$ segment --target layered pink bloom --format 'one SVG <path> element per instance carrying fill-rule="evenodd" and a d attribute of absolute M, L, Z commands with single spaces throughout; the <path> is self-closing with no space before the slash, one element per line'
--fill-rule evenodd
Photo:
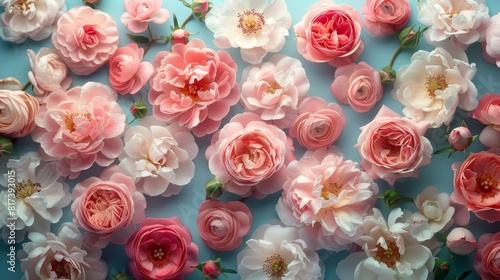
<path fill-rule="evenodd" d="M 142 280 L 149 279 L 153 280 L 168 279 L 183 279 L 184 276 L 192 272 L 197 263 L 198 248 L 196 244 L 192 242 L 191 234 L 188 228 L 182 224 L 179 218 L 175 217 L 169 218 L 146 218 L 141 224 L 139 229 L 128 239 L 125 249 L 127 256 L 130 258 L 128 266 L 131 273 L 135 279 Z"/>
<path fill-rule="evenodd" d="M 296 138 L 300 144 L 310 150 L 313 150 L 332 145 L 337 140 L 341 134 L 342 130 L 346 123 L 346 117 L 341 107 L 335 103 L 328 103 L 320 97 L 309 97 L 302 102 L 298 108 L 298 112 L 299 114 L 294 121 L 289 131 L 289 135 L 293 138 Z"/>
<path fill-rule="evenodd" d="M 429 122 L 416 122 L 400 116 L 388 108 L 383 106 L 375 117 L 373 121 L 362 127 L 358 142 L 354 147 L 358 149 L 362 159 L 361 164 L 361 168 L 367 172 L 374 179 L 382 179 L 393 185 L 396 179 L 410 177 L 417 177 L 419 168 L 430 163 L 433 148 L 430 142 L 424 135 L 429 126 Z"/>
<path fill-rule="evenodd" d="M 408 0 L 366 0 L 366 4 L 362 8 L 362 12 L 364 16 L 364 23 L 367 31 L 377 36 L 382 36 L 395 33 L 404 27 L 410 18 L 411 12 L 411 8 Z"/>
<path fill-rule="evenodd" d="M 218 180 L 224 183 L 227 191 L 234 193 L 243 197 L 253 196 L 261 198 L 280 190 L 286 179 L 286 165 L 294 159 L 292 139 L 286 136 L 284 132 L 276 126 L 264 123 L 257 115 L 248 112 L 235 116 L 221 129 L 213 135 L 210 146 L 206 150 L 205 156 L 209 163 L 210 170 Z"/>
<path fill-rule="evenodd" d="M 485 60 L 490 63 L 495 64 L 500 68 L 500 46 L 499 42 L 500 38 L 500 14 L 491 17 L 491 23 L 488 27 L 485 32 L 485 40 L 482 44 L 482 55 Z"/>
<path fill-rule="evenodd" d="M 144 49 L 140 48 L 134 43 L 130 43 L 129 45 L 117 49 L 115 53 L 109 58 L 109 81 L 112 88 L 117 92 L 121 94 L 135 94 L 146 84 L 154 69 L 151 63 L 146 61 L 142 61 L 144 53 Z"/>
<path fill-rule="evenodd" d="M 122 14 L 120 19 L 122 23 L 126 28 L 132 32 L 137 33 L 143 32 L 147 29 L 149 22 L 153 22 L 157 24 L 161 24 L 166 22 L 169 19 L 170 15 L 169 11 L 167 9 L 161 8 L 162 4 L 162 0 L 125 0 L 124 4 L 126 12 Z"/>
<path fill-rule="evenodd" d="M 448 137 L 448 141 L 451 146 L 452 147 L 457 151 L 462 151 L 464 150 L 471 144 L 471 140 L 472 134 L 468 128 L 463 126 L 462 126 L 454 128 L 449 134 Z"/>
<path fill-rule="evenodd" d="M 466 255 L 472 252 L 476 249 L 476 243 L 477 245 L 476 239 L 470 230 L 463 228 L 460 227 L 452 229 L 446 237 L 446 247 L 453 253 L 459 255 Z"/>
<path fill-rule="evenodd" d="M 242 85 L 241 102 L 246 111 L 250 111 L 258 115 L 265 121 L 269 121 L 273 124 L 281 128 L 287 128 L 291 126 L 296 115 L 298 106 L 305 97 L 310 87 L 310 84 L 300 60 L 278 54 L 271 57 L 269 61 L 261 64 L 247 67 L 243 70 Z"/>
<path fill-rule="evenodd" d="M 71 208 L 73 215 L 73 221 L 76 225 L 85 229 L 84 238 L 88 243 L 98 247 L 103 248 L 110 242 L 120 244 L 124 244 L 135 231 L 135 225 L 141 223 L 145 216 L 146 200 L 142 194 L 136 191 L 135 185 L 133 179 L 119 172 L 116 165 L 104 170 L 99 177 L 91 177 L 77 184 L 72 193 L 73 202 Z"/>
<path fill-rule="evenodd" d="M 453 164 L 452 168 L 454 172 L 454 190 L 451 197 L 456 203 L 462 204 L 467 206 L 468 210 L 473 212 L 481 219 L 491 222 L 500 221 L 500 151 L 498 150 L 483 151 L 476 153 L 471 153 L 467 159 L 462 163 L 458 162 Z"/>
<path fill-rule="evenodd" d="M 480 134 L 479 137 L 480 142 L 484 145 L 491 148 L 496 148 L 500 147 L 500 94 L 484 94 L 480 99 L 477 108 L 473 111 L 472 116 L 484 124 L 487 125 Z"/>
<path fill-rule="evenodd" d="M 252 221 L 252 215 L 249 208 L 243 203 L 238 201 L 233 201 L 226 203 L 216 200 L 211 199 L 203 201 L 198 210 L 198 215 L 196 221 L 199 233 L 201 238 L 207 246 L 217 251 L 226 251 L 236 249 L 241 243 L 243 237 L 249 233 Z"/>
<path fill-rule="evenodd" d="M 202 40 L 195 39 L 186 44 L 176 44 L 172 46 L 172 52 L 159 52 L 153 62 L 155 69 L 150 79 L 151 90 L 149 92 L 149 100 L 153 107 L 153 114 L 158 120 L 170 123 L 175 123 L 191 129 L 195 136 L 203 136 L 214 132 L 219 128 L 221 120 L 229 113 L 230 107 L 238 102 L 239 96 L 239 88 L 236 82 L 236 74 L 237 66 L 227 52 L 214 50 L 206 47 Z"/>
<path fill-rule="evenodd" d="M 361 62 L 357 64 L 350 64 L 337 68 L 335 72 L 335 77 L 333 82 L 330 87 L 331 91 L 338 101 L 344 104 L 349 105 L 357 112 L 368 112 L 377 102 L 381 100 L 383 93 L 383 87 L 381 81 L 379 72 L 372 68 L 371 66 L 364 62 Z"/>
<path fill-rule="evenodd" d="M 34 141 L 40 143 L 43 152 L 42 159 L 57 161 L 57 170 L 64 176 L 68 176 L 72 179 L 77 178 L 81 170 L 87 170 L 95 163 L 101 166 L 108 166 L 116 159 L 123 149 L 123 145 L 120 138 L 126 126 L 125 120 L 126 116 L 117 102 L 117 94 L 108 87 L 99 83 L 89 82 L 82 86 L 75 87 L 66 92 L 61 90 L 52 93 L 46 98 L 47 103 L 41 107 L 40 112 L 36 117 L 35 122 L 37 126 L 32 135 Z"/>
<path fill-rule="evenodd" d="M 474 267 L 476 271 L 480 276 L 482 280 L 495 280 L 500 278 L 500 232 L 495 233 L 490 233 L 484 234 L 478 239 L 477 250 L 473 262 Z"/>
<path fill-rule="evenodd" d="M 312 5 L 300 21 L 294 27 L 296 35 L 298 52 L 308 60 L 314 62 L 327 62 L 333 66 L 337 67 L 354 62 L 363 50 L 363 43 L 361 39 L 362 21 L 360 15 L 355 9 L 348 5 L 335 3 L 330 0 L 322 0 L 317 3 Z"/>
<path fill-rule="evenodd" d="M 359 170 L 354 162 L 345 159 L 337 152 L 325 148 L 315 151 L 307 151 L 300 160 L 291 162 L 288 166 L 288 178 L 283 187 L 283 193 L 276 206 L 276 210 L 281 220 L 287 225 L 301 228 L 305 227 L 308 234 L 315 242 L 315 249 L 321 248 L 338 251 L 348 248 L 357 237 L 357 228 L 362 224 L 365 214 L 374 206 L 378 192 L 378 186 L 366 173 Z"/>
<path fill-rule="evenodd" d="M 66 64 L 75 75 L 87 75 L 95 71 L 107 62 L 109 58 L 116 50 L 118 46 L 118 32 L 116 24 L 113 17 L 97 9 L 93 9 L 87 6 L 78 6 L 71 9 L 61 16 L 58 21 L 56 31 L 52 36 L 52 44 Z"/>

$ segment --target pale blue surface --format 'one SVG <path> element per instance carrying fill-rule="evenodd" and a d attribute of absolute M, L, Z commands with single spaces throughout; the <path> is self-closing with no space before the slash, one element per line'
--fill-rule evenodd
<path fill-rule="evenodd" d="M 194 241 L 200 248 L 199 259 L 204 260 L 216 255 L 222 256 L 224 267 L 236 269 L 236 255 L 244 248 L 245 244 L 230 252 L 216 252 L 206 247 L 198 236 L 195 222 L 198 207 L 204 199 L 203 185 L 211 176 L 204 155 L 206 148 L 210 142 L 211 136 L 196 139 L 201 150 L 195 160 L 196 173 L 192 182 L 184 187 L 180 194 L 171 198 L 155 197 L 147 197 L 148 205 L 146 211 L 147 217 L 162 217 L 179 216 L 192 232 Z M 451 159 L 444 154 L 432 156 L 432 164 L 420 169 L 420 178 L 396 181 L 395 188 L 405 195 L 413 197 L 427 186 L 435 185 L 442 191 L 451 193 L 453 187 L 451 163 L 465 159 L 464 153 L 455 153 Z M 362 114 L 353 111 L 350 107 L 342 105 L 347 117 L 347 124 L 340 138 L 336 143 L 346 158 L 360 162 L 358 151 L 352 147 L 357 141 L 360 127 L 369 122 L 375 115 L 383 103 L 401 114 L 402 106 L 388 94 L 392 87 L 386 87 L 384 98 L 369 112 Z M 30 69 L 26 49 L 33 49 L 36 53 L 40 47 L 51 47 L 50 39 L 39 42 L 29 41 L 19 45 L 0 41 L 0 78 L 12 76 L 18 79 L 24 84 L 27 80 L 27 73 Z M 336 102 L 329 89 L 335 69 L 327 64 L 315 64 L 304 59 L 297 52 L 293 28 L 282 53 L 301 60 L 311 83 L 310 96 L 320 96 L 329 102 Z M 363 29 L 362 38 L 366 48 L 357 61 L 364 61 L 377 69 L 387 65 L 393 53 L 398 48 L 398 42 L 394 36 L 374 37 Z M 474 80 L 480 94 L 500 92 L 499 69 L 493 65 L 486 64 L 481 57 L 480 47 L 476 44 L 467 51 L 470 62 L 476 63 L 478 70 Z M 262 200 L 250 198 L 244 202 L 250 207 L 254 218 L 252 232 L 259 226 L 278 217 L 274 209 L 279 193 Z M 109 245 L 103 252 L 103 259 L 108 263 L 110 275 L 118 271 L 127 271 L 127 260 L 123 246 Z M 116 19 L 120 34 L 120 47 L 132 42 L 125 36 L 126 32 L 118 17 L 124 12 L 123 2 L 115 0 L 101 0 L 100 9 L 112 15 Z M 338 262 L 347 256 L 347 252 L 339 253 L 320 251 L 321 259 L 325 261 L 326 279 L 337 279 L 335 272 Z M 193 20 L 186 26 L 189 31 L 197 34 L 193 36 L 204 40 L 209 47 L 216 48 L 212 43 L 212 33 L 199 21 Z M 286 0 L 295 25 L 299 21 L 309 6 L 317 1 Z M 8 247 L 2 243 L 0 247 L 0 279 L 19 279 L 21 274 L 18 266 L 15 274 L 8 272 L 6 266 L 6 251 Z M 104 67 L 90 76 L 82 77 L 73 76 L 73 86 L 81 85 L 89 80 L 107 83 L 107 67 Z M 454 272 L 458 274 L 472 268 L 473 253 L 466 257 L 457 256 L 452 262 Z M 430 129 L 427 135 L 436 150 L 445 146 L 445 128 Z M 178 16 L 181 23 L 190 11 L 175 0 L 165 0 L 162 5 Z M 482 232 L 496 232 L 499 228 L 498 224 L 489 224 L 474 217 L 472 229 L 478 239 Z M 37 145 L 29 137 L 19 140 L 14 156 L 18 157 L 28 150 L 37 150 Z M 227 50 L 238 64 L 238 81 L 240 81 L 241 72 L 248 64 L 241 61 L 238 49 Z M 169 25 L 173 24 L 171 18 L 166 24 L 158 25 L 152 24 L 155 35 L 167 35 L 170 31 Z M 70 186 L 89 177 L 100 173 L 101 168 L 94 168 L 82 173 L 80 177 L 69 182 Z M 409 62 L 412 50 L 400 54 L 394 65 L 396 69 Z M 146 53 L 145 60 L 152 61 L 157 52 L 166 48 L 157 43 Z M 138 96 L 121 96 L 119 102 L 127 113 L 133 98 L 137 100 Z M 500 1 L 487 0 L 491 16 L 500 12 Z M 350 4 L 359 12 L 365 0 L 340 0 L 336 2 Z M 475 135 L 479 133 L 483 126 L 468 118 L 467 123 Z M 416 24 L 420 25 L 416 19 L 416 0 L 410 0 L 413 10 L 413 14 L 408 25 Z M 458 111 L 451 125 L 457 127 L 466 115 Z M 61 222 L 73 220 L 69 205 Z M 477 141 L 467 151 L 478 151 L 485 148 Z M 224 123 L 233 115 L 242 111 L 238 104 L 231 111 Z M 82 3 L 78 0 L 67 0 L 68 9 Z M 429 50 L 433 49 L 423 39 L 418 48 Z M 0 170 L 2 174 L 6 172 L 5 160 L 0 158 Z M 226 201 L 238 199 L 234 196 L 226 193 L 221 199 Z M 201 274 L 197 271 L 185 279 L 200 279 Z M 305 151 L 295 143 L 297 158 Z M 389 186 L 384 182 L 378 181 L 382 193 Z M 478 275 L 474 273 L 467 279 L 479 279 Z M 385 206 L 378 202 L 379 209 L 386 211 Z M 443 249 L 441 255 L 447 256 L 447 250 Z M 145 101 L 147 90 L 142 90 Z M 57 230 L 58 224 L 52 227 L 53 232 Z M 412 209 L 408 203 L 401 206 Z M 227 279 L 240 279 L 237 275 Z M 18 250 L 22 247 L 18 243 Z"/>

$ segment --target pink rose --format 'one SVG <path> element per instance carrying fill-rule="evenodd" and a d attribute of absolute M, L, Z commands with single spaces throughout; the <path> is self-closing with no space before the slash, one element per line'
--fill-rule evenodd
<path fill-rule="evenodd" d="M 485 40 L 482 44 L 482 55 L 485 60 L 490 63 L 495 64 L 500 68 L 500 44 L 498 44 L 500 37 L 499 31 L 500 29 L 500 14 L 491 17 L 491 23 L 488 27 L 485 32 Z"/>
<path fill-rule="evenodd" d="M 170 218 L 146 218 L 141 224 L 139 229 L 128 240 L 125 247 L 126 254 L 130 258 L 128 266 L 130 271 L 134 278 L 139 280 L 146 279 L 158 280 L 169 279 L 181 279 L 192 272 L 197 263 L 198 248 L 196 244 L 192 242 L 191 234 L 188 228 L 182 223 L 178 217 L 172 217 Z"/>
<path fill-rule="evenodd" d="M 472 139 L 472 134 L 468 128 L 463 126 L 461 126 L 453 129 L 448 136 L 448 141 L 451 146 L 457 151 L 462 151 L 466 149 L 470 144 Z"/>
<path fill-rule="evenodd" d="M 500 279 L 500 232 L 494 233 L 483 234 L 479 239 L 477 249 L 473 262 L 474 267 L 476 271 L 480 276 L 482 280 L 495 280 Z"/>
<path fill-rule="evenodd" d="M 376 36 L 382 36 L 395 33 L 406 25 L 411 15 L 411 8 L 408 0 L 366 0 L 366 4 L 362 8 L 362 12 L 364 16 L 364 23 L 367 30 L 369 32 Z"/>
<path fill-rule="evenodd" d="M 359 62 L 361 63 L 347 65 L 337 68 L 335 72 L 335 78 L 330 87 L 331 91 L 338 101 L 344 104 L 349 105 L 357 112 L 367 112 L 382 98 L 383 92 L 383 87 L 380 78 L 380 73 L 364 62 Z"/>
<path fill-rule="evenodd" d="M 93 9 L 87 6 L 78 6 L 71 9 L 61 16 L 57 23 L 56 31 L 52 36 L 52 44 L 58 53 L 73 73 L 77 75 L 87 75 L 95 71 L 101 66 L 105 64 L 118 47 L 118 32 L 116 24 L 113 17 L 97 9 Z"/>
<path fill-rule="evenodd" d="M 221 129 L 213 135 L 210 146 L 206 150 L 205 156 L 209 163 L 210 170 L 218 180 L 226 184 L 226 190 L 244 197 L 254 196 L 259 199 L 280 190 L 286 178 L 286 165 L 294 159 L 292 139 L 286 136 L 285 132 L 273 125 L 264 123 L 257 115 L 248 112 L 235 116 Z"/>
<path fill-rule="evenodd" d="M 288 134 L 293 138 L 297 138 L 298 143 L 310 150 L 313 150 L 332 145 L 337 140 L 341 134 L 342 130 L 346 123 L 346 117 L 341 107 L 335 103 L 328 103 L 320 97 L 308 97 L 298 107 L 299 116 L 297 116 Z"/>
<path fill-rule="evenodd" d="M 190 35 L 188 31 L 184 29 L 178 29 L 174 31 L 173 30 L 172 37 L 172 41 L 171 39 L 172 44 L 185 44 L 189 41 L 188 39 L 189 35 Z"/>
<path fill-rule="evenodd" d="M 99 178 L 91 177 L 77 184 L 72 193 L 73 202 L 71 208 L 73 215 L 73 221 L 76 225 L 85 229 L 84 237 L 87 242 L 101 248 L 106 247 L 109 242 L 120 244 L 124 244 L 135 231 L 135 225 L 141 223 L 145 216 L 146 200 L 142 194 L 136 191 L 134 181 L 130 177 L 118 172 L 118 165 L 103 170 Z"/>
<path fill-rule="evenodd" d="M 468 229 L 459 227 L 454 229 L 450 231 L 446 238 L 446 245 L 449 250 L 453 253 L 459 255 L 466 255 L 474 251 L 476 247 L 476 240 L 473 234 Z"/>
<path fill-rule="evenodd" d="M 177 123 L 192 130 L 194 135 L 200 137 L 214 132 L 219 128 L 221 120 L 228 114 L 231 106 L 237 103 L 240 97 L 236 79 L 237 66 L 227 52 L 214 50 L 206 47 L 202 40 L 195 39 L 185 44 L 173 44 L 171 52 L 162 51 L 157 54 L 153 62 L 155 69 L 150 79 L 151 90 L 149 92 L 149 100 L 153 108 L 153 114 L 158 120 L 169 123 Z"/>
<path fill-rule="evenodd" d="M 208 247 L 218 251 L 227 251 L 235 249 L 240 245 L 244 236 L 249 233 L 252 221 L 252 215 L 248 207 L 243 203 L 238 201 L 234 201 L 226 203 L 216 200 L 210 199 L 204 201 L 200 206 L 198 210 L 198 216 L 196 220 L 200 237 Z"/>
<path fill-rule="evenodd" d="M 129 45 L 117 49 L 115 53 L 109 58 L 109 81 L 112 88 L 120 94 L 135 94 L 146 84 L 154 69 L 151 63 L 146 61 L 141 62 L 144 54 L 144 49 L 140 48 L 134 43 L 130 43 Z"/>
<path fill-rule="evenodd" d="M 143 32 L 147 29 L 149 22 L 153 22 L 157 24 L 161 24 L 166 22 L 170 16 L 168 9 L 161 8 L 162 4 L 162 0 L 125 0 L 124 4 L 126 12 L 122 14 L 120 19 L 122 23 L 126 28 L 132 32 L 137 33 Z"/>
<path fill-rule="evenodd" d="M 476 153 L 471 153 L 467 159 L 462 163 L 458 162 L 453 164 L 452 168 L 454 172 L 454 189 L 451 198 L 456 202 L 467 206 L 468 210 L 473 212 L 481 219 L 491 222 L 500 221 L 500 151 L 498 150 L 483 151 Z"/>
<path fill-rule="evenodd" d="M 212 260 L 209 260 L 203 265 L 202 270 L 202 274 L 210 280 L 212 280 L 217 279 L 220 275 L 221 273 L 220 268 L 218 264 Z"/>
<path fill-rule="evenodd" d="M 339 5 L 329 0 L 323 0 L 311 6 L 300 22 L 295 25 L 294 28 L 296 35 L 298 52 L 308 60 L 314 62 L 327 62 L 333 66 L 337 67 L 354 62 L 363 50 L 363 43 L 361 39 L 362 22 L 359 13 L 350 6 L 343 4 Z"/>
<path fill-rule="evenodd" d="M 419 168 L 430 163 L 432 151 L 432 146 L 429 140 L 423 136 L 429 127 L 429 122 L 416 122 L 400 116 L 385 106 L 382 107 L 374 119 L 374 120 L 361 128 L 361 133 L 358 138 L 358 142 L 354 147 L 358 149 L 362 159 L 361 166 L 373 179 L 382 179 L 393 185 L 396 179 L 410 177 L 417 177 Z"/>
<path fill-rule="evenodd" d="M 477 107 L 472 113 L 472 117 L 487 125 L 480 134 L 479 137 L 480 142 L 484 145 L 491 148 L 496 148 L 500 147 L 500 94 L 485 94 L 480 98 L 479 103 Z"/>

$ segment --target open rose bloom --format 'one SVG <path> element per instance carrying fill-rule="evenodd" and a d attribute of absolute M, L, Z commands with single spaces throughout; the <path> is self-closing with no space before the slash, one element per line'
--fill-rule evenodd
<path fill-rule="evenodd" d="M 500 148 L 500 94 L 484 94 L 479 101 L 477 108 L 472 112 L 472 117 L 478 120 L 483 124 L 487 125 L 482 131 L 479 136 L 480 142 L 484 145 L 491 148 Z"/>
<path fill-rule="evenodd" d="M 500 44 L 498 43 L 500 38 L 500 14 L 491 17 L 491 23 L 485 32 L 485 40 L 482 44 L 482 55 L 485 60 L 490 63 L 495 64 L 500 68 Z"/>
<path fill-rule="evenodd" d="M 161 8 L 162 4 L 162 0 L 124 0 L 125 11 L 120 18 L 123 25 L 130 31 L 135 33 L 139 33 L 144 31 L 148 28 L 148 24 L 151 22 L 158 24 L 164 23 L 168 20 L 170 16 L 170 12 L 165 8 Z"/>
<path fill-rule="evenodd" d="M 500 232 L 493 233 L 483 234 L 479 239 L 477 245 L 477 250 L 473 262 L 474 267 L 476 271 L 480 276 L 482 280 L 495 280 L 500 278 L 500 267 L 499 263 L 500 257 Z"/>
<path fill-rule="evenodd" d="M 410 18 L 411 10 L 410 4 L 408 0 L 367 0 L 365 5 L 362 8 L 362 12 L 364 16 L 364 23 L 367 31 L 377 36 L 381 36 L 395 33 L 404 27 Z"/>

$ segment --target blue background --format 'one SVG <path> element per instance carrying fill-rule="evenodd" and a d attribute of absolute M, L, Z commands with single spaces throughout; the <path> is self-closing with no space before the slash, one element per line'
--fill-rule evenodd
<path fill-rule="evenodd" d="M 146 216 L 151 217 L 165 217 L 178 216 L 191 230 L 194 242 L 199 246 L 199 260 L 203 261 L 218 255 L 222 256 L 224 267 L 236 269 L 236 255 L 245 247 L 245 243 L 235 250 L 227 252 L 216 252 L 207 247 L 198 236 L 196 225 L 197 209 L 204 199 L 203 185 L 211 176 L 204 155 L 211 138 L 211 135 L 196 139 L 200 149 L 199 153 L 195 160 L 196 172 L 192 181 L 184 187 L 180 194 L 169 198 L 159 197 L 147 197 Z M 465 160 L 466 154 L 458 152 L 449 159 L 446 154 L 433 155 L 431 164 L 421 168 L 419 178 L 404 179 L 396 181 L 395 188 L 404 195 L 414 197 L 427 186 L 434 185 L 444 192 L 451 194 L 453 187 L 453 174 L 451 167 L 453 162 Z M 352 147 L 357 141 L 360 127 L 371 121 L 383 104 L 400 113 L 403 107 L 392 98 L 389 93 L 393 86 L 386 86 L 383 99 L 368 113 L 357 113 L 348 106 L 341 105 L 347 117 L 347 123 L 342 134 L 336 143 L 346 158 L 358 162 L 360 158 L 358 151 Z M 0 41 L 0 78 L 15 77 L 23 84 L 28 81 L 27 74 L 30 68 L 26 49 L 33 49 L 36 54 L 41 47 L 51 47 L 50 38 L 39 42 L 29 40 L 21 44 L 16 44 Z M 337 102 L 328 88 L 333 80 L 335 69 L 327 64 L 312 63 L 304 59 L 297 52 L 294 32 L 292 28 L 282 53 L 301 60 L 311 84 L 309 96 L 320 96 L 329 102 Z M 363 29 L 362 36 L 365 47 L 364 51 L 357 61 L 365 61 L 377 70 L 386 66 L 399 43 L 395 36 L 375 37 Z M 496 66 L 485 63 L 481 56 L 480 44 L 475 44 L 467 50 L 469 60 L 477 65 L 478 70 L 474 80 L 480 95 L 500 92 L 499 70 Z M 258 226 L 278 217 L 274 209 L 280 193 L 261 200 L 250 198 L 244 201 L 250 208 L 254 217 L 251 232 L 244 240 L 248 239 Z M 103 250 L 102 258 L 108 263 L 110 276 L 119 271 L 127 272 L 127 257 L 122 246 L 111 244 Z M 131 43 L 119 18 L 124 11 L 123 1 L 115 0 L 104 0 L 98 5 L 101 10 L 110 14 L 116 19 L 120 35 L 119 47 Z M 318 251 L 326 267 L 326 279 L 337 279 L 335 272 L 338 262 L 347 256 L 348 252 L 336 252 Z M 187 24 L 186 29 L 192 33 L 198 33 L 194 37 L 203 39 L 209 47 L 217 49 L 212 43 L 213 35 L 202 22 L 195 19 Z M 18 260 L 15 274 L 7 271 L 7 255 L 8 246 L 2 243 L 0 247 L 0 274 L 2 279 L 19 279 L 21 275 Z M 291 13 L 294 25 L 301 19 L 308 7 L 317 1 L 287 0 L 288 8 Z M 72 74 L 73 86 L 81 85 L 88 81 L 95 81 L 108 84 L 108 70 L 106 65 L 96 72 L 88 76 L 79 77 Z M 453 272 L 449 275 L 460 274 L 466 270 L 472 270 L 473 253 L 468 256 L 457 256 L 451 261 Z M 435 150 L 447 146 L 445 126 L 437 129 L 430 129 L 427 134 Z M 182 22 L 191 12 L 178 1 L 171 0 L 164 0 L 163 5 Z M 472 229 L 477 239 L 483 232 L 496 232 L 499 228 L 498 223 L 493 224 L 477 219 L 472 215 Z M 457 127 L 464 118 L 474 134 L 478 134 L 484 126 L 469 118 L 465 112 L 458 110 L 450 126 Z M 394 65 L 396 69 L 410 62 L 411 54 L 418 49 L 433 50 L 423 39 L 416 49 L 403 51 L 396 60 Z M 25 152 L 38 149 L 38 145 L 29 136 L 17 141 L 14 157 L 19 157 Z M 167 23 L 161 25 L 151 24 L 155 36 L 168 35 L 173 21 L 172 16 Z M 242 61 L 238 48 L 227 50 L 238 64 L 238 83 L 241 78 L 241 71 L 249 65 Z M 71 189 L 78 182 L 100 173 L 101 168 L 96 167 L 81 173 L 77 180 L 68 180 Z M 145 56 L 144 60 L 151 61 L 159 50 L 168 50 L 170 46 L 155 43 Z M 140 99 L 138 95 L 119 97 L 119 103 L 127 114 L 132 101 Z M 59 223 L 52 226 L 52 231 L 56 232 L 62 222 L 72 221 L 71 206 L 67 206 L 63 217 Z M 422 26 L 417 20 L 417 0 L 410 0 L 412 7 L 412 14 L 408 26 L 415 24 Z M 491 16 L 500 12 L 500 1 L 487 0 Z M 352 5 L 359 12 L 365 0 L 340 0 L 335 2 Z M 237 104 L 224 120 L 223 125 L 234 115 L 243 111 Z M 476 140 L 466 153 L 486 149 Z M 66 0 L 68 10 L 83 3 L 78 0 Z M 6 160 L 2 158 L 0 162 L 0 174 L 6 174 Z M 236 200 L 236 196 L 226 193 L 220 199 L 225 201 Z M 185 279 L 201 279 L 201 273 L 196 271 Z M 389 187 L 385 182 L 378 180 L 381 193 Z M 295 143 L 297 159 L 305 150 Z M 411 210 L 415 209 L 413 203 L 407 203 L 400 206 Z M 377 206 L 386 214 L 386 208 L 379 200 Z M 439 256 L 448 257 L 447 249 L 443 248 Z M 147 101 L 147 86 L 140 92 Z M 468 279 L 479 279 L 478 275 L 474 272 Z M 235 274 L 227 279 L 240 279 Z M 128 114 L 128 122 L 133 118 Z M 221 0 L 215 0 L 214 3 L 221 3 Z M 22 247 L 18 243 L 17 251 Z"/>

